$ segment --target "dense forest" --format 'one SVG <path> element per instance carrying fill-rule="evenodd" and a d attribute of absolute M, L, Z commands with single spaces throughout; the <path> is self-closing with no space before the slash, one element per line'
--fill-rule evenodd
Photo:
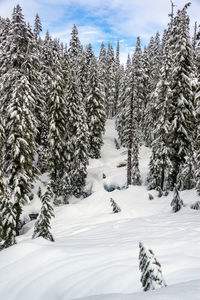
<path fill-rule="evenodd" d="M 200 48 L 199 44 L 200 34 L 196 23 L 193 37 L 190 36 L 189 21 L 187 10 L 190 4 L 186 4 L 184 8 L 173 13 L 173 4 L 168 26 L 161 36 L 157 32 L 146 47 L 141 46 L 140 36 L 138 37 L 134 53 L 129 54 L 125 66 L 120 63 L 120 48 L 119 41 L 115 52 L 110 42 L 106 48 L 102 41 L 99 57 L 96 57 L 90 43 L 84 49 L 79 39 L 77 27 L 73 26 L 69 45 L 65 45 L 50 35 L 47 31 L 44 39 L 39 36 L 42 30 L 40 18 L 36 15 L 33 29 L 25 22 L 21 7 L 17 5 L 14 9 L 11 19 L 0 18 L 0 189 L 0 236 L 2 249 L 17 243 L 15 237 L 19 234 L 20 220 L 24 204 L 31 202 L 34 182 L 41 174 L 48 173 L 50 177 L 47 192 L 41 198 L 43 206 L 39 221 L 33 235 L 38 237 L 38 232 L 53 240 L 49 230 L 49 220 L 53 214 L 50 202 L 52 198 L 55 206 L 67 204 L 70 196 L 81 197 L 86 196 L 85 183 L 89 158 L 100 158 L 106 119 L 115 118 L 120 146 L 127 148 L 127 186 L 141 184 L 138 157 L 140 146 L 144 145 L 153 149 L 149 165 L 149 173 L 146 184 L 149 190 L 154 189 L 159 191 L 160 196 L 164 196 L 174 189 L 174 197 L 171 204 L 174 212 L 180 210 L 183 204 L 179 196 L 179 190 L 196 188 L 200 196 Z"/>

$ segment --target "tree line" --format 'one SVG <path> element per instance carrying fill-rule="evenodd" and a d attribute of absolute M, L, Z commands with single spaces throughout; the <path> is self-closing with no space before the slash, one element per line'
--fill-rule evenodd
<path fill-rule="evenodd" d="M 171 203 L 175 211 L 179 210 L 183 203 L 178 194 L 180 190 L 195 188 L 200 195 L 200 46 L 198 41 L 200 37 L 200 29 L 199 32 L 196 24 L 193 38 L 190 37 L 189 24 L 189 17 L 187 11 L 190 3 L 186 4 L 183 9 L 177 11 L 175 16 L 173 10 L 174 6 L 172 2 L 172 9 L 168 26 L 164 31 L 161 40 L 159 33 L 152 37 L 147 47 L 142 51 L 139 37 L 138 37 L 135 51 L 132 57 L 128 56 L 127 63 L 120 83 L 119 96 L 116 124 L 120 140 L 122 145 L 127 147 L 128 151 L 127 168 L 127 184 L 140 185 L 141 183 L 138 160 L 138 155 L 141 144 L 151 147 L 152 151 L 149 167 L 149 172 L 147 180 L 148 189 L 157 189 L 161 195 L 167 195 L 169 191 L 174 190 L 174 201 Z"/>
<path fill-rule="evenodd" d="M 90 43 L 84 49 L 79 39 L 76 25 L 73 26 L 69 45 L 64 45 L 57 39 L 53 39 L 47 30 L 44 40 L 40 36 L 42 29 L 40 18 L 36 15 L 33 29 L 25 22 L 21 6 L 17 5 L 14 9 L 11 19 L 0 18 L 0 159 L 0 218 L 1 238 L 5 241 L 9 226 L 15 228 L 15 235 L 19 234 L 20 221 L 23 205 L 30 202 L 33 185 L 38 176 L 47 172 L 50 177 L 55 205 L 68 203 L 68 198 L 72 195 L 79 197 L 84 194 L 84 189 L 87 172 L 88 158 L 100 158 L 100 151 L 103 143 L 102 138 L 105 128 L 106 117 L 113 117 L 116 112 L 116 103 L 118 95 L 117 87 L 119 62 L 119 44 L 116 58 L 112 47 L 109 43 L 107 51 L 102 42 L 99 58 L 95 56 Z"/>
<path fill-rule="evenodd" d="M 178 194 L 178 190 L 196 188 L 200 195 L 200 59 L 199 34 L 196 25 L 194 36 L 191 40 L 189 29 L 189 19 L 187 11 L 190 4 L 186 4 L 182 10 L 178 10 L 175 16 L 172 8 L 168 27 L 160 39 L 159 33 L 152 37 L 148 45 L 143 50 L 138 36 L 134 55 L 128 55 L 126 66 L 120 64 L 119 41 L 115 52 L 109 42 L 107 50 L 102 42 L 98 59 L 94 53 L 90 43 L 84 49 L 79 39 L 76 24 L 72 29 L 71 38 L 68 46 L 51 37 L 47 30 L 44 40 L 40 36 L 42 29 L 40 18 L 36 15 L 33 29 L 25 22 L 21 7 L 17 5 L 14 9 L 11 19 L 0 18 L 0 187 L 0 229 L 2 241 L 9 240 L 8 245 L 13 243 L 10 233 L 10 227 L 14 230 L 13 236 L 18 235 L 23 205 L 30 202 L 33 185 L 38 176 L 47 172 L 50 176 L 53 199 L 55 205 L 68 203 L 70 195 L 78 197 L 83 196 L 89 158 L 99 158 L 106 119 L 116 117 L 116 127 L 121 145 L 127 148 L 127 185 L 141 185 L 138 157 L 141 144 L 152 148 L 147 184 L 149 189 L 157 189 L 161 195 L 167 195 L 168 191 L 175 190 L 175 195 L 172 204 L 174 211 L 179 210 L 183 204 Z"/>

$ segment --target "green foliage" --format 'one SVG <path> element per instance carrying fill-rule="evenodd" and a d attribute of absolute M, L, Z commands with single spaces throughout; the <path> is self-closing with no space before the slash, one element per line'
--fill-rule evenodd
<path fill-rule="evenodd" d="M 51 203 L 53 196 L 53 192 L 51 188 L 51 182 L 50 182 L 47 187 L 47 189 L 45 193 L 41 196 L 41 200 L 42 204 L 41 211 L 35 224 L 34 232 L 32 238 L 42 237 L 48 240 L 53 242 L 55 240 L 54 239 L 50 231 L 51 226 L 50 225 L 51 218 L 54 217 L 53 208 L 51 204 Z"/>
<path fill-rule="evenodd" d="M 146 249 L 142 243 L 140 241 L 139 246 L 140 250 L 139 255 L 139 268 L 142 273 L 140 281 L 141 281 L 143 289 L 145 292 L 149 290 L 154 290 L 158 288 L 161 288 L 166 287 L 166 284 L 163 277 L 161 269 L 161 265 L 155 257 L 153 251 L 150 249 Z"/>
<path fill-rule="evenodd" d="M 15 244 L 16 244 L 16 238 L 15 240 L 17 234 L 16 229 L 16 212 L 10 199 L 11 196 L 7 188 L 3 182 L 1 180 L 0 185 L 1 189 L 0 190 L 0 249 L 3 249 L 11 246 Z"/>
<path fill-rule="evenodd" d="M 174 213 L 178 212 L 183 206 L 184 205 L 182 199 L 180 197 L 177 185 L 174 188 L 174 195 L 171 203 L 172 209 Z"/>

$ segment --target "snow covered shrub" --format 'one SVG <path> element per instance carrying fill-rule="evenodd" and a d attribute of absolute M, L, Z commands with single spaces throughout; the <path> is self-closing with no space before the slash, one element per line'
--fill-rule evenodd
<path fill-rule="evenodd" d="M 158 194 L 158 196 L 159 198 L 163 196 L 163 192 L 160 186 L 157 188 Z"/>
<path fill-rule="evenodd" d="M 196 210 L 200 210 L 200 201 L 196 201 L 195 203 L 190 206 L 191 208 L 192 209 Z"/>
<path fill-rule="evenodd" d="M 54 217 L 53 210 L 53 208 L 50 202 L 53 196 L 53 193 L 51 188 L 51 184 L 49 183 L 47 187 L 47 191 L 41 196 L 41 199 L 42 205 L 40 214 L 35 224 L 34 232 L 32 237 L 33 239 L 41 236 L 42 237 L 48 240 L 53 241 L 55 240 L 50 232 L 50 225 L 51 217 Z"/>
<path fill-rule="evenodd" d="M 13 205 L 10 199 L 10 194 L 6 186 L 2 185 L 2 190 L 0 190 L 0 250 L 11 246 L 15 244 L 16 244 L 16 238 L 15 240 L 17 234 L 16 229 L 16 213 L 14 209 L 13 210 Z"/>
<path fill-rule="evenodd" d="M 111 184 L 109 185 L 105 183 L 104 185 L 104 189 L 108 192 L 111 192 L 117 189 L 120 190 L 122 189 L 118 186 L 113 184 Z"/>
<path fill-rule="evenodd" d="M 154 199 L 153 195 L 149 193 L 148 196 L 149 196 L 149 200 L 153 200 Z"/>
<path fill-rule="evenodd" d="M 112 198 L 110 199 L 112 210 L 113 208 L 113 213 L 117 213 L 121 212 L 121 209 L 120 208 Z"/>
<path fill-rule="evenodd" d="M 40 198 L 42 194 L 42 192 L 41 187 L 40 186 L 38 187 L 37 196 Z"/>
<path fill-rule="evenodd" d="M 118 151 L 120 148 L 120 147 L 119 143 L 115 137 L 114 139 L 115 147 Z"/>
<path fill-rule="evenodd" d="M 155 257 L 153 251 L 150 249 L 146 249 L 142 243 L 140 241 L 139 246 L 140 250 L 139 255 L 139 268 L 142 273 L 140 281 L 141 281 L 142 285 L 144 291 L 153 290 L 160 288 L 166 287 L 166 284 L 163 277 L 160 264 Z"/>
<path fill-rule="evenodd" d="M 169 192 L 168 191 L 164 191 L 163 195 L 166 196 L 168 196 Z"/>
<path fill-rule="evenodd" d="M 179 211 L 182 207 L 184 205 L 182 199 L 180 197 L 179 192 L 177 186 L 177 184 L 174 188 L 174 194 L 171 204 L 173 212 L 175 212 L 175 213 Z"/>

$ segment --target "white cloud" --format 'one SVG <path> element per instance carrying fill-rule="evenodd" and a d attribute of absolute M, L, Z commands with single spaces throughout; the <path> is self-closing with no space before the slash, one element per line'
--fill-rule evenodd
<path fill-rule="evenodd" d="M 79 38 L 82 44 L 85 45 L 89 44 L 90 43 L 97 43 L 95 42 L 102 43 L 100 42 L 109 38 L 107 34 L 99 28 L 94 26 L 79 26 L 78 29 L 79 34 Z M 68 44 L 71 36 L 71 32 L 73 24 L 74 23 L 70 23 L 65 26 L 65 30 L 56 32 L 55 32 L 51 35 L 55 38 L 60 38 L 60 39 Z"/>
<path fill-rule="evenodd" d="M 168 14 L 170 11 L 170 0 L 0 0 L 0 14 L 4 17 L 10 17 L 14 6 L 18 3 L 22 6 L 26 21 L 32 22 L 37 11 L 40 16 L 45 29 L 49 28 L 54 37 L 58 37 L 62 40 L 69 42 L 70 34 L 73 23 L 78 25 L 80 39 L 83 44 L 92 43 L 98 43 L 102 41 L 106 42 L 110 39 L 114 40 L 121 39 L 121 51 L 124 62 L 126 54 L 134 50 L 130 47 L 131 39 L 135 41 L 135 37 L 139 35 L 143 42 L 147 43 L 151 35 L 155 35 L 157 30 L 161 31 L 166 27 L 169 20 Z M 200 0 L 192 0 L 192 5 L 188 10 L 191 20 L 191 27 L 193 27 L 194 22 L 199 20 Z M 187 0 L 173 0 L 177 6 L 176 9 L 184 6 Z M 72 13 L 78 9 L 80 15 L 80 19 Z M 93 22 L 87 23 L 87 16 L 93 17 Z M 107 29 L 104 31 L 104 26 Z M 81 16 L 81 9 L 83 13 Z M 128 45 L 124 45 L 128 42 Z"/>

